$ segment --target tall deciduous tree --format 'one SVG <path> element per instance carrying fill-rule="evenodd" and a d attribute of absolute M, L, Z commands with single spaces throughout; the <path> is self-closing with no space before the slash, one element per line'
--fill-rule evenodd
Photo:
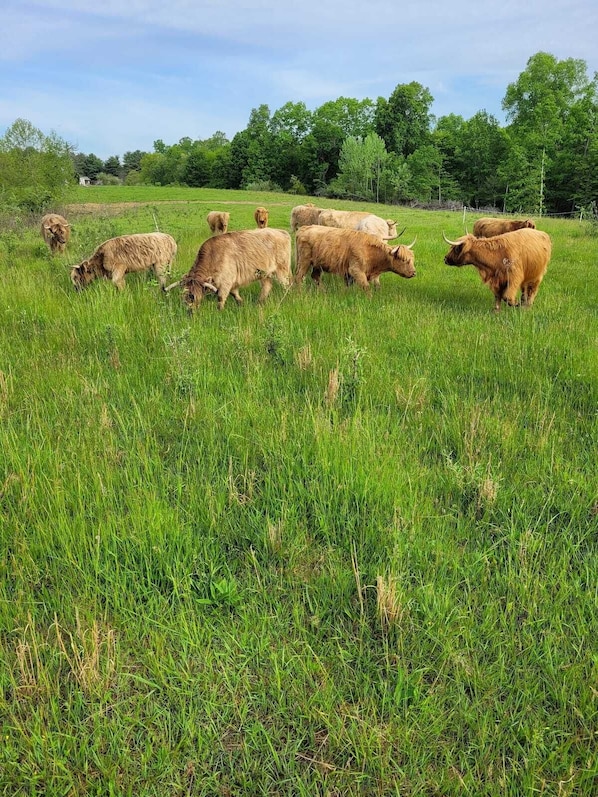
<path fill-rule="evenodd" d="M 364 139 L 352 137 L 348 137 L 343 144 L 339 160 L 339 173 L 332 187 L 338 192 L 365 199 L 378 201 L 383 170 L 388 157 L 383 141 L 376 133 L 370 133 Z"/>
<path fill-rule="evenodd" d="M 380 97 L 377 102 L 374 119 L 376 132 L 382 137 L 388 151 L 407 156 L 429 143 L 432 118 L 430 109 L 433 99 L 429 90 L 416 81 L 408 84 L 398 84 L 388 100 Z"/>
<path fill-rule="evenodd" d="M 505 161 L 509 147 L 506 133 L 501 129 L 497 120 L 485 111 L 480 111 L 462 125 L 457 138 L 457 147 L 455 153 L 455 160 L 458 171 L 458 179 L 465 202 L 476 207 L 487 205 L 495 206 L 501 202 L 504 194 L 504 186 L 499 175 L 499 166 Z"/>
<path fill-rule="evenodd" d="M 560 61 L 551 54 L 538 52 L 528 60 L 526 68 L 515 82 L 507 87 L 503 107 L 507 114 L 512 138 L 525 149 L 527 157 L 533 168 L 536 195 L 535 210 L 541 214 L 545 208 L 546 186 L 549 179 L 551 168 L 563 139 L 572 108 L 587 94 L 589 83 L 586 64 L 583 60 L 567 59 Z"/>
<path fill-rule="evenodd" d="M 17 119 L 6 131 L 0 139 L 0 203 L 38 212 L 67 197 L 74 184 L 74 171 L 71 147 L 54 133 L 47 135 L 24 119 Z"/>

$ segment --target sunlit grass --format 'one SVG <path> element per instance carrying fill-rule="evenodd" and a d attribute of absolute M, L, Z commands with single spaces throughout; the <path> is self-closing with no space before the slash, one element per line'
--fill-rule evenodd
<path fill-rule="evenodd" d="M 409 281 L 387 274 L 371 298 L 333 278 L 286 293 L 277 285 L 263 308 L 256 304 L 257 287 L 246 289 L 243 307 L 206 300 L 191 319 L 174 291 L 165 297 L 146 275 L 129 275 L 122 295 L 103 281 L 76 295 L 66 269 L 111 235 L 162 228 L 180 243 L 173 277 L 186 273 L 207 234 L 207 207 L 189 192 L 189 206 L 158 204 L 185 189 L 131 189 L 126 199 L 154 205 L 74 215 L 72 247 L 65 259 L 50 258 L 35 227 L 0 248 L 0 731 L 0 782 L 4 794 L 119 794 L 592 795 L 596 793 L 597 574 L 598 489 L 596 480 L 598 395 L 596 241 L 578 222 L 538 222 L 553 238 L 553 259 L 533 309 L 491 311 L 493 299 L 472 268 L 445 268 L 442 230 L 450 237 L 462 231 L 462 215 L 383 207 L 380 215 L 400 218 L 415 245 L 417 277 Z M 271 225 L 287 229 L 293 197 L 249 196 L 248 204 L 230 205 L 232 228 L 253 227 L 254 206 L 269 206 Z M 206 200 L 225 207 L 231 192 L 213 192 Z"/>

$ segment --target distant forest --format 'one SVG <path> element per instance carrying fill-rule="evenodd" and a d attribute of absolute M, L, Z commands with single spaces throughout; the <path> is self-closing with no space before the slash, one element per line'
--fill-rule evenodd
<path fill-rule="evenodd" d="M 341 97 L 310 111 L 303 102 L 289 102 L 272 113 L 266 104 L 252 110 L 247 126 L 229 141 L 221 131 L 202 141 L 186 137 L 174 144 L 154 141 L 153 152 L 131 151 L 102 160 L 93 154 L 69 152 L 74 174 L 104 183 L 170 185 L 259 190 L 280 190 L 291 193 L 369 201 L 446 206 L 463 203 L 471 207 L 540 214 L 596 213 L 598 194 L 598 74 L 589 77 L 585 60 L 559 59 L 541 51 L 531 57 L 518 79 L 507 87 L 502 105 L 507 123 L 504 127 L 483 109 L 467 120 L 455 114 L 435 118 L 430 111 L 434 99 L 429 90 L 417 82 L 397 85 L 389 98 L 359 100 Z M 5 139 L 0 139 L 0 159 L 7 148 Z"/>

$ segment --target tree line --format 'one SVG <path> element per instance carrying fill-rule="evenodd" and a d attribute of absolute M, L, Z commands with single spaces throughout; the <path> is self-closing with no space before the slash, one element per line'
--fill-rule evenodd
<path fill-rule="evenodd" d="M 435 118 L 431 112 L 433 98 L 429 90 L 417 82 L 397 85 L 390 97 L 360 100 L 342 97 L 309 111 L 303 102 L 289 102 L 272 113 L 266 104 L 252 110 L 247 126 L 229 141 L 221 131 L 202 141 L 185 137 L 174 145 L 155 140 L 152 152 L 132 151 L 103 160 L 92 154 L 69 152 L 73 173 L 106 183 L 169 185 L 173 184 L 230 189 L 280 190 L 292 193 L 393 203 L 445 204 L 455 202 L 478 208 L 493 207 L 507 212 L 572 213 L 585 209 L 594 214 L 598 197 L 598 73 L 590 78 L 584 60 L 560 59 L 541 51 L 531 57 L 518 79 L 507 87 L 502 104 L 507 122 L 504 126 L 483 109 L 467 120 L 455 113 Z M 0 166 L 7 144 L 0 138 Z"/>

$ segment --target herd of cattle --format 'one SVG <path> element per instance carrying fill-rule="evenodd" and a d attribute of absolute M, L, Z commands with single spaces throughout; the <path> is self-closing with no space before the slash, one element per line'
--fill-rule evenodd
<path fill-rule="evenodd" d="M 261 282 L 260 302 L 271 292 L 273 278 L 287 288 L 294 282 L 291 267 L 291 233 L 268 227 L 268 210 L 259 206 L 254 213 L 256 229 L 228 232 L 229 212 L 213 211 L 206 216 L 212 235 L 201 245 L 190 271 L 175 283 L 167 286 L 166 279 L 176 254 L 177 245 L 173 237 L 161 232 L 118 236 L 102 243 L 89 258 L 72 268 L 71 279 L 75 289 L 81 289 L 98 277 L 111 279 L 117 288 L 124 289 L 126 273 L 153 270 L 164 292 L 180 286 L 183 298 L 190 310 L 194 310 L 206 294 L 217 294 L 219 309 L 223 308 L 230 293 L 241 304 L 240 288 L 257 281 Z M 413 244 L 392 246 L 386 242 L 398 237 L 396 222 L 365 212 L 323 209 L 308 203 L 291 209 L 290 228 L 295 237 L 295 283 L 300 284 L 309 272 L 318 285 L 323 272 L 338 275 L 348 284 L 356 283 L 365 290 L 378 283 L 381 273 L 392 272 L 406 278 L 415 276 Z M 443 261 L 450 266 L 473 265 L 494 294 L 496 312 L 503 301 L 510 305 L 531 306 L 547 269 L 551 254 L 551 239 L 545 232 L 536 230 L 533 220 L 506 220 L 486 218 L 476 221 L 472 232 L 452 241 L 442 235 L 450 248 Z M 41 232 L 52 253 L 63 253 L 70 239 L 70 224 L 59 214 L 48 214 L 42 218 Z"/>

